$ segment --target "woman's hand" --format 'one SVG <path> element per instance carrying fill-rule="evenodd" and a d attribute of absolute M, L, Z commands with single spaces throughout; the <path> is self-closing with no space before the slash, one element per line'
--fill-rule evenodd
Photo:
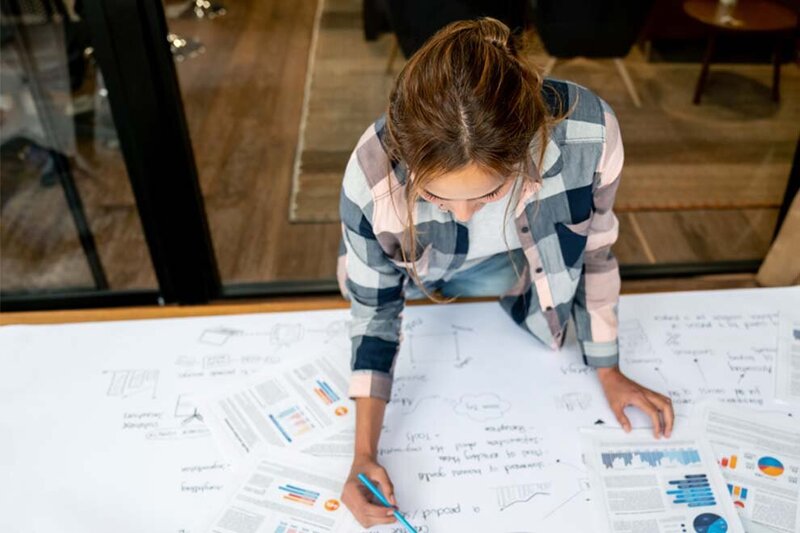
<path fill-rule="evenodd" d="M 396 506 L 396 501 L 393 492 L 393 486 L 384 468 L 378 464 L 371 455 L 355 455 L 350 473 L 344 485 L 341 499 L 357 520 L 364 527 L 369 527 L 380 524 L 389 524 L 397 521 L 393 514 L 393 510 L 385 507 L 375 500 L 373 495 L 369 491 L 358 479 L 358 474 L 362 473 L 374 483 L 391 504 Z"/>
<path fill-rule="evenodd" d="M 655 392 L 631 380 L 622 374 L 617 366 L 610 368 L 598 368 L 597 373 L 608 402 L 617 419 L 627 433 L 631 430 L 631 424 L 624 412 L 624 408 L 628 406 L 635 406 L 639 408 L 650 417 L 653 423 L 654 435 L 657 439 L 663 433 L 666 438 L 670 437 L 673 428 L 674 418 L 674 412 L 670 398 Z"/>

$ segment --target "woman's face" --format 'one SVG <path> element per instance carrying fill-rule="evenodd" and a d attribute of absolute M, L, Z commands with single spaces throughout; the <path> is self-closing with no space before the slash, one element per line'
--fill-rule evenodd
<path fill-rule="evenodd" d="M 419 191 L 422 198 L 443 210 L 450 211 L 458 221 L 466 222 L 487 203 L 497 201 L 505 197 L 511 189 L 514 182 L 513 178 L 498 176 L 487 172 L 476 165 L 472 163 L 456 171 L 447 173 L 433 180 Z"/>

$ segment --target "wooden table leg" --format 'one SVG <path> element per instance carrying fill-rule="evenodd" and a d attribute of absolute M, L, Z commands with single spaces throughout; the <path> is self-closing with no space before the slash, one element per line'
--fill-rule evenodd
<path fill-rule="evenodd" d="M 780 36 L 776 37 L 773 55 L 773 69 L 772 92 L 772 100 L 779 103 L 780 97 L 780 80 L 781 58 L 781 48 L 782 40 Z"/>
<path fill-rule="evenodd" d="M 716 38 L 717 38 L 717 32 L 712 31 L 709 35 L 701 69 L 700 75 L 698 79 L 693 100 L 693 104 L 699 104 L 703 90 L 704 90 L 709 70 L 710 62 L 714 51 Z"/>

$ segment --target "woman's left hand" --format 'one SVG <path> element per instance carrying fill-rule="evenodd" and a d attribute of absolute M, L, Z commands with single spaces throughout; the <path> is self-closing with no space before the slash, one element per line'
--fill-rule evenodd
<path fill-rule="evenodd" d="M 636 406 L 649 416 L 653 422 L 654 436 L 658 439 L 662 433 L 666 438 L 670 437 L 673 428 L 674 418 L 674 412 L 670 398 L 646 388 L 623 375 L 617 366 L 609 368 L 598 368 L 597 373 L 608 402 L 617 419 L 627 433 L 631 430 L 631 424 L 624 412 L 624 408 L 628 406 Z"/>

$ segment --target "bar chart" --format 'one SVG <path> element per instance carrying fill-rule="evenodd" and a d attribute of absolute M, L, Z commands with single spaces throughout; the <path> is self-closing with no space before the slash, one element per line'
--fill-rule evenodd
<path fill-rule="evenodd" d="M 716 503 L 711 486 L 710 482 L 705 474 L 697 474 L 693 475 L 685 475 L 683 478 L 669 481 L 670 489 L 666 492 L 672 499 L 672 504 L 684 504 L 690 507 L 701 507 L 714 506 Z"/>

